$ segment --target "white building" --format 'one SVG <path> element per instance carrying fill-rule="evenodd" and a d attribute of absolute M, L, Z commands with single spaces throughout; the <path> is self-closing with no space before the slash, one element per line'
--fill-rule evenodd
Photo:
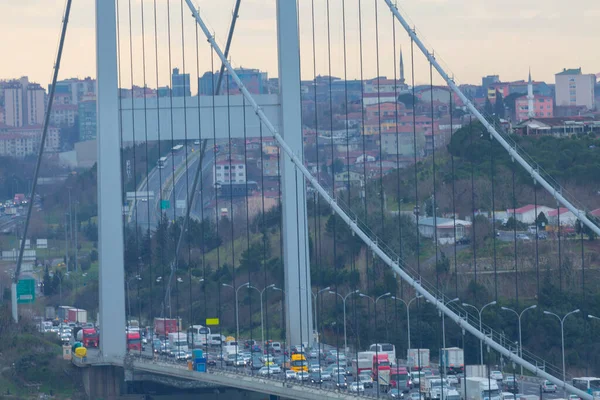
<path fill-rule="evenodd" d="M 542 211 L 549 220 L 548 213 L 554 209 L 546 206 L 541 205 L 537 205 L 537 209 L 534 204 L 528 204 L 528 205 L 515 209 L 506 209 L 507 218 L 511 218 L 513 217 L 519 222 L 527 224 L 533 224 L 537 218 L 537 217 Z"/>
<path fill-rule="evenodd" d="M 0 156 L 7 156 L 21 158 L 30 155 L 38 154 L 42 133 L 43 126 L 39 125 L 16 127 L 9 127 L 5 125 L 0 125 Z M 48 129 L 45 147 L 45 152 L 58 152 L 60 144 L 60 136 L 59 129 L 54 127 L 49 127 Z"/>
<path fill-rule="evenodd" d="M 27 114 L 24 119 L 24 123 L 28 125 L 41 125 L 44 123 L 45 109 L 45 90 L 38 84 L 30 84 L 27 88 L 27 96 L 26 100 L 27 102 L 25 110 Z"/>
<path fill-rule="evenodd" d="M 439 244 L 453 244 L 455 241 L 468 236 L 472 226 L 471 222 L 463 220 L 448 218 L 443 218 L 439 217 L 435 219 L 431 217 L 423 218 L 418 220 L 419 225 L 418 227 L 420 235 L 427 238 L 435 238 L 435 227 L 437 224 L 437 239 Z"/>
<path fill-rule="evenodd" d="M 215 184 L 242 184 L 246 183 L 246 171 L 244 162 L 233 160 L 222 160 L 216 162 L 213 166 L 213 175 Z"/>
<path fill-rule="evenodd" d="M 582 74 L 581 68 L 576 69 L 565 69 L 561 72 L 555 75 L 555 86 L 556 106 L 583 106 L 591 110 L 595 109 L 595 101 L 594 90 L 596 82 L 596 76 L 593 74 Z"/>
<path fill-rule="evenodd" d="M 553 226 L 558 226 L 559 220 L 560 218 L 560 226 L 574 226 L 578 220 L 577 216 L 568 209 L 564 207 L 557 208 L 553 209 L 547 213 L 548 223 Z"/>

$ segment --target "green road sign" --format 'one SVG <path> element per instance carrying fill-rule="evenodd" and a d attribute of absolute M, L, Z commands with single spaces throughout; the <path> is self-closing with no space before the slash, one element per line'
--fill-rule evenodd
<path fill-rule="evenodd" d="M 170 201 L 168 200 L 161 200 L 160 207 L 161 205 L 161 210 L 165 210 L 170 208 Z"/>
<path fill-rule="evenodd" d="M 35 285 L 36 287 L 35 279 L 20 279 L 17 285 L 17 303 L 20 304 L 34 303 L 35 299 Z"/>

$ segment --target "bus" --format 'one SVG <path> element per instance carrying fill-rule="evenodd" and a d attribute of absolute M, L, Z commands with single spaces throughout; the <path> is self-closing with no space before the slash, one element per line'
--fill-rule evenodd
<path fill-rule="evenodd" d="M 167 157 L 160 157 L 157 163 L 158 168 L 162 169 L 165 168 L 167 160 Z"/>
<path fill-rule="evenodd" d="M 600 378 L 594 377 L 580 377 L 578 378 L 573 378 L 572 382 L 573 386 L 589 394 L 596 396 L 600 391 Z"/>
<path fill-rule="evenodd" d="M 393 344 L 385 343 L 381 344 L 377 343 L 378 344 L 372 344 L 369 349 L 370 350 L 368 351 L 380 353 L 378 354 L 384 353 L 388 355 L 388 358 L 391 364 L 392 365 L 396 365 L 396 354 L 395 347 Z"/>
<path fill-rule="evenodd" d="M 176 153 L 183 149 L 184 146 L 182 145 L 177 145 L 172 148 L 172 153 Z"/>
<path fill-rule="evenodd" d="M 189 347 L 192 348 L 206 346 L 208 338 L 210 338 L 211 332 L 210 328 L 200 325 L 193 325 L 188 328 L 187 333 L 187 339 Z"/>

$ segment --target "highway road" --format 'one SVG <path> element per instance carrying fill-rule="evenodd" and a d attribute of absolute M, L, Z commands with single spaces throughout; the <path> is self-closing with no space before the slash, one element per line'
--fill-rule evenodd
<path fill-rule="evenodd" d="M 154 193 L 154 197 L 148 200 L 142 199 L 137 201 L 131 213 L 132 220 L 137 219 L 139 225 L 145 228 L 149 225 L 152 229 L 157 225 L 160 217 L 161 183 L 164 189 L 166 184 L 173 176 L 173 171 L 177 172 L 185 163 L 186 157 L 200 151 L 201 145 L 189 145 L 172 156 L 169 150 L 167 155 L 168 159 L 165 168 L 160 169 L 155 166 L 149 174 L 147 181 L 138 187 L 138 192 L 149 191 Z M 185 208 L 176 208 L 177 200 L 187 201 L 187 192 L 193 185 L 193 180 L 199 158 L 195 157 L 188 160 L 188 173 L 180 174 L 169 199 L 169 208 L 165 210 L 169 218 L 185 216 Z M 206 204 L 213 194 L 212 181 L 213 152 L 209 150 L 212 146 L 208 145 L 203 164 L 203 187 L 198 189 L 204 189 L 202 197 Z M 200 193 L 196 194 L 193 211 L 199 215 L 203 214 L 200 199 Z"/>

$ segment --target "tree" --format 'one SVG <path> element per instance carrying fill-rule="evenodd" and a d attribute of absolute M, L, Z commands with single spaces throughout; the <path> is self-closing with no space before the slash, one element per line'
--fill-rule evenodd
<path fill-rule="evenodd" d="M 500 118 L 504 118 L 505 116 L 505 105 L 502 93 L 500 93 L 497 89 L 496 91 L 496 101 L 494 107 L 494 111 L 497 117 Z"/>
<path fill-rule="evenodd" d="M 486 98 L 484 109 L 485 113 L 488 115 L 492 115 L 494 111 L 493 112 L 493 107 L 491 102 L 490 102 L 489 98 Z"/>
<path fill-rule="evenodd" d="M 575 227 L 577 234 L 581 234 L 582 233 L 587 236 L 590 241 L 592 241 L 596 238 L 596 234 L 586 225 L 582 224 L 580 220 L 577 220 L 575 226 Z"/>
<path fill-rule="evenodd" d="M 535 223 L 537 224 L 538 228 L 543 230 L 548 223 L 548 220 L 544 213 L 545 212 L 540 212 L 537 217 Z"/>
<path fill-rule="evenodd" d="M 344 172 L 345 168 L 345 166 L 343 162 L 340 158 L 336 158 L 333 163 L 332 166 L 332 173 L 334 174 L 342 172 Z"/>
<path fill-rule="evenodd" d="M 403 103 L 407 109 L 415 105 L 419 102 L 419 99 L 414 96 L 410 93 L 403 93 L 398 96 L 398 102 Z"/>
<path fill-rule="evenodd" d="M 449 272 L 450 268 L 450 261 L 448 257 L 446 257 L 445 252 L 441 251 L 441 255 L 437 262 L 436 267 L 436 271 L 440 274 L 445 274 Z"/>
<path fill-rule="evenodd" d="M 45 296 L 51 296 L 54 292 L 54 288 L 51 276 L 50 275 L 49 268 L 47 265 L 45 268 L 43 280 L 43 292 Z"/>

